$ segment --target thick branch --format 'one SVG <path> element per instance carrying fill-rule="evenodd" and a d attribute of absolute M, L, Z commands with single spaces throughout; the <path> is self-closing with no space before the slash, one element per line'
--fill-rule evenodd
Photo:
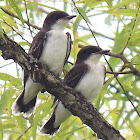
<path fill-rule="evenodd" d="M 42 65 L 42 66 L 38 64 L 38 67 L 34 67 L 29 61 L 29 57 L 23 49 L 15 42 L 10 39 L 5 35 L 7 42 L 3 42 L 5 41 L 0 37 L 0 50 L 2 51 L 2 55 L 4 59 L 12 59 L 20 65 L 23 69 L 27 71 L 32 75 L 32 79 L 40 83 L 46 87 L 47 91 L 55 96 L 60 100 L 61 100 L 65 107 L 69 109 L 72 113 L 72 114 L 77 116 L 81 119 L 83 123 L 89 126 L 93 131 L 97 133 L 98 137 L 103 139 L 104 140 L 125 140 L 123 136 L 121 136 L 118 130 L 117 130 L 106 121 L 97 110 L 97 109 L 87 102 L 85 100 L 81 95 L 77 93 L 71 88 L 65 85 L 61 80 L 57 78 L 48 71 L 46 66 Z"/>

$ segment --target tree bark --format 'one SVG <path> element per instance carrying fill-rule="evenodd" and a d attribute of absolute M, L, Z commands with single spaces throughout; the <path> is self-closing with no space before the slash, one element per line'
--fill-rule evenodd
<path fill-rule="evenodd" d="M 94 106 L 89 103 L 85 101 L 84 97 L 69 87 L 58 78 L 51 74 L 48 69 L 47 66 L 43 65 L 40 63 L 33 63 L 28 55 L 21 46 L 9 38 L 4 34 L 6 41 L 6 43 L 0 35 L 0 49 L 2 52 L 2 57 L 7 60 L 8 59 L 12 59 L 17 63 L 25 70 L 30 73 L 33 80 L 45 86 L 46 90 L 51 94 L 57 97 L 63 103 L 66 108 L 70 110 L 73 115 L 77 116 L 81 119 L 83 123 L 90 127 L 93 131 L 97 133 L 98 137 L 98 138 L 102 138 L 104 140 L 125 140 L 125 139 L 120 133 L 120 132 L 107 122 L 97 110 Z"/>

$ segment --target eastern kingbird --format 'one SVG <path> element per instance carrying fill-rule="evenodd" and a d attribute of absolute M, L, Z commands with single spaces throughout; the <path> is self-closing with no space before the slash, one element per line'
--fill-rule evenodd
<path fill-rule="evenodd" d="M 66 75 L 64 79 L 64 81 L 68 86 L 73 88 L 79 93 L 83 95 L 88 102 L 92 102 L 95 98 L 100 92 L 103 86 L 106 70 L 104 65 L 98 64 L 98 62 L 101 56 L 106 53 L 110 51 L 108 50 L 102 50 L 101 48 L 94 46 L 86 46 L 80 50 L 77 56 L 76 64 L 75 65 Z M 71 112 L 63 106 L 62 102 L 60 101 L 59 101 L 53 112 L 52 116 L 46 124 L 42 127 L 40 132 L 43 134 L 54 134 L 59 128 L 62 123 L 71 116 Z"/>
<path fill-rule="evenodd" d="M 34 38 L 30 48 L 29 51 L 29 56 L 48 66 L 50 70 L 54 75 L 58 76 L 62 73 L 63 67 L 67 60 L 69 56 L 71 49 L 71 37 L 69 33 L 64 33 L 63 31 L 65 27 L 71 19 L 75 17 L 74 15 L 71 16 L 66 13 L 62 11 L 54 11 L 50 13 L 49 13 L 44 21 L 43 27 L 42 28 Z M 15 101 L 12 106 L 12 113 L 17 116 L 18 115 L 22 113 L 24 117 L 28 117 L 33 113 L 34 113 L 37 96 L 38 92 L 44 89 L 42 85 L 38 83 L 34 83 L 30 76 L 30 75 L 25 72 L 24 73 L 24 89 L 23 91 Z"/>

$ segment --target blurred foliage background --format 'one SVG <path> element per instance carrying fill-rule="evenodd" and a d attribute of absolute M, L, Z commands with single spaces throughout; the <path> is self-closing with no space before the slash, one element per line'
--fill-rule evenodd
<path fill-rule="evenodd" d="M 111 56 L 107 56 L 108 61 L 116 74 L 123 87 L 138 111 L 140 112 L 140 78 L 136 73 L 137 70 L 140 74 L 140 0 L 74 0 L 75 3 L 79 10 L 91 27 L 101 48 L 110 49 L 112 54 Z M 36 111 L 34 117 L 32 116 L 28 119 L 26 119 L 21 116 L 13 116 L 11 112 L 11 106 L 15 99 L 21 92 L 23 88 L 22 81 L 22 71 L 20 67 L 11 60 L 4 60 L 1 56 L 1 51 L 0 53 L 0 139 L 3 140 L 41 140 L 47 140 L 45 139 L 54 140 L 96 140 L 97 138 L 95 133 L 88 127 L 82 124 L 81 120 L 77 117 L 71 116 L 67 121 L 63 123 L 59 131 L 54 136 L 50 137 L 49 135 L 43 136 L 39 135 L 40 126 L 48 120 L 53 110 L 51 107 L 54 97 L 48 93 L 40 94 L 39 93 Z M 97 45 L 83 18 L 79 14 L 76 9 L 73 2 L 69 0 L 4 0 L 0 0 L 0 35 L 2 35 L 2 30 L 4 30 L 9 37 L 17 42 L 28 52 L 31 43 L 33 38 L 40 28 L 41 27 L 46 16 L 50 11 L 57 10 L 62 10 L 70 14 L 76 14 L 77 16 L 65 29 L 71 33 L 73 41 L 73 45 L 70 60 L 73 64 L 75 62 L 77 54 L 79 50 L 78 45 Z M 121 134 L 128 140 L 133 140 L 140 139 L 140 117 L 132 106 L 121 87 L 110 70 L 103 57 L 100 62 L 107 67 L 106 82 L 100 94 L 93 103 L 106 120 L 122 133 Z M 72 68 L 72 64 L 66 64 L 65 69 L 67 72 Z M 63 79 L 64 74 L 60 75 Z"/>

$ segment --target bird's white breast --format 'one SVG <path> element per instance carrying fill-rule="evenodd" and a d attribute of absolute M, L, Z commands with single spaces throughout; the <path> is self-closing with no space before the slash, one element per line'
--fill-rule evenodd
<path fill-rule="evenodd" d="M 85 74 L 81 80 L 77 85 L 75 88 L 75 90 L 79 92 L 85 97 L 88 102 L 89 102 L 93 101 L 100 92 L 102 88 L 104 82 L 104 78 L 105 74 L 104 66 L 99 64 L 94 64 L 96 65 L 88 65 L 90 68 L 88 72 L 88 73 Z"/>
<path fill-rule="evenodd" d="M 60 74 L 62 71 L 65 59 L 67 48 L 67 35 L 62 31 L 64 30 L 52 30 L 47 33 L 47 40 L 45 44 L 44 45 L 43 51 L 41 57 L 40 56 L 40 61 L 48 65 L 50 69 L 50 71 L 54 73 L 56 75 Z"/>

